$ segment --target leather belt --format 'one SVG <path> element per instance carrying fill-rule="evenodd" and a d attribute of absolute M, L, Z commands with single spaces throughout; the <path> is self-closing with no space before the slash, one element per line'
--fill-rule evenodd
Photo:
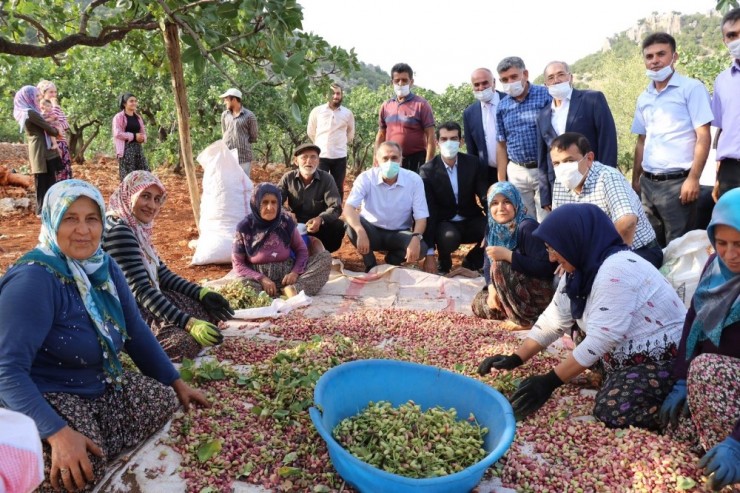
<path fill-rule="evenodd" d="M 684 171 L 676 172 L 659 174 L 655 174 L 644 171 L 642 175 L 652 181 L 664 181 L 676 179 L 686 178 L 689 174 L 689 169 Z"/>
<path fill-rule="evenodd" d="M 513 161 L 510 161 L 514 164 L 523 167 L 527 169 L 533 169 L 538 167 L 537 162 L 533 162 L 521 163 Z"/>

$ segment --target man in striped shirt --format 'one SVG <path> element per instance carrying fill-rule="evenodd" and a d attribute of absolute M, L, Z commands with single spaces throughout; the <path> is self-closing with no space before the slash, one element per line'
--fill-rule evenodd
<path fill-rule="evenodd" d="M 221 117 L 221 127 L 224 141 L 229 149 L 237 149 L 239 165 L 249 177 L 250 176 L 251 162 L 253 157 L 251 144 L 258 140 L 258 124 L 254 113 L 242 106 L 242 92 L 235 88 L 231 88 L 219 97 L 223 99 L 226 108 Z"/>

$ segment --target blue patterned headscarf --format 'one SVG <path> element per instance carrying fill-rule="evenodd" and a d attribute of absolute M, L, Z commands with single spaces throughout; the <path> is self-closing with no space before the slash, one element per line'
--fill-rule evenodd
<path fill-rule="evenodd" d="M 717 254 L 706 268 L 699 282 L 693 298 L 693 302 L 696 316 L 690 330 L 686 343 L 686 356 L 687 360 L 692 358 L 697 342 L 708 339 L 716 346 L 719 346 L 722 333 L 724 328 L 740 320 L 740 274 L 732 272 Z M 717 225 L 726 225 L 740 232 L 740 188 L 736 188 L 722 195 L 715 205 L 707 231 L 710 241 L 715 248 L 715 230 Z"/>
<path fill-rule="evenodd" d="M 572 317 L 576 320 L 581 318 L 595 278 L 602 264 L 609 256 L 620 251 L 629 250 L 608 216 L 595 204 L 568 204 L 555 208 L 532 234 L 547 244 L 575 268 L 575 272 L 566 274 L 565 290 L 570 300 Z"/>
<path fill-rule="evenodd" d="M 104 253 L 100 245 L 92 256 L 83 260 L 77 260 L 64 255 L 57 241 L 57 233 L 61 222 L 68 208 L 79 198 L 84 196 L 93 200 L 99 207 L 102 221 L 105 216 L 105 207 L 103 197 L 97 188 L 82 180 L 71 179 L 57 183 L 48 190 L 43 202 L 39 242 L 37 246 L 18 260 L 17 264 L 39 263 L 52 270 L 65 280 L 75 283 L 95 329 L 103 352 L 103 364 L 107 382 L 119 389 L 123 370 L 111 334 L 112 329 L 118 331 L 124 341 L 128 338 L 122 309 L 116 288 L 110 276 L 109 265 L 110 257 Z"/>
<path fill-rule="evenodd" d="M 535 220 L 527 214 L 527 210 L 523 203 L 521 196 L 517 189 L 509 182 L 496 182 L 489 190 L 487 196 L 487 201 L 489 208 L 487 216 L 487 229 L 486 238 L 487 246 L 501 246 L 513 251 L 517 245 L 517 231 L 520 223 L 525 220 Z M 490 209 L 493 198 L 500 193 L 513 204 L 515 211 L 515 216 L 510 222 L 502 224 L 495 221 L 492 216 Z"/>

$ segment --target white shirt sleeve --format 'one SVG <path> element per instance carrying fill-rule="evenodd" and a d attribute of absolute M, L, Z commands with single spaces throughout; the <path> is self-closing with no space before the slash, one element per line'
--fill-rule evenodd
<path fill-rule="evenodd" d="M 532 339 L 542 346 L 546 348 L 564 334 L 564 332 L 572 326 L 574 322 L 570 309 L 570 300 L 564 290 L 565 286 L 565 275 L 561 279 L 554 296 L 551 302 L 545 310 L 539 317 L 528 333 L 526 337 Z"/>
<path fill-rule="evenodd" d="M 416 220 L 428 218 L 429 216 L 428 208 L 423 181 L 420 176 L 415 173 L 409 173 L 409 175 L 412 179 L 413 185 L 413 191 L 412 189 L 413 197 L 412 208 L 413 218 Z"/>
<path fill-rule="evenodd" d="M 346 201 L 346 203 L 357 209 L 361 206 L 363 201 L 367 195 L 369 185 L 370 187 L 372 178 L 371 173 L 371 169 L 358 175 L 354 182 L 349 195 Z"/>

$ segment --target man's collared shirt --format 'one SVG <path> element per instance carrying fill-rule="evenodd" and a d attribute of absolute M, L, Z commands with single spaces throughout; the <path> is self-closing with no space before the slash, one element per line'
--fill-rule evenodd
<path fill-rule="evenodd" d="M 341 105 L 336 109 L 332 109 L 328 103 L 316 107 L 310 112 L 307 128 L 307 134 L 313 143 L 321 149 L 320 158 L 336 159 L 347 157 L 347 144 L 354 139 L 355 127 L 354 115 L 350 110 Z"/>
<path fill-rule="evenodd" d="M 650 224 L 640 200 L 625 177 L 617 169 L 604 165 L 598 161 L 594 161 L 589 171 L 580 194 L 568 189 L 556 179 L 553 188 L 553 209 L 569 203 L 587 203 L 596 205 L 608 215 L 611 220 L 615 222 L 625 215 L 631 214 L 637 216 L 637 223 L 632 248 L 634 250 L 644 247 L 656 239 L 655 231 Z"/>
<path fill-rule="evenodd" d="M 453 192 L 455 199 L 455 203 L 459 205 L 459 192 L 458 175 L 457 156 L 452 166 L 449 166 L 442 158 L 442 162 L 447 172 Z M 460 221 L 466 219 L 458 214 L 457 214 L 449 221 Z"/>
<path fill-rule="evenodd" d="M 256 117 L 251 111 L 242 106 L 240 113 L 234 117 L 232 112 L 227 110 L 222 113 L 221 120 L 221 126 L 224 142 L 229 149 L 237 149 L 239 164 L 252 162 L 253 158 L 251 143 L 257 142 L 258 136 L 258 126 Z"/>
<path fill-rule="evenodd" d="M 708 91 L 700 81 L 686 77 L 674 72 L 667 85 L 662 91 L 658 92 L 653 82 L 649 84 L 644 92 L 638 97 L 637 104 L 631 131 L 636 134 L 646 136 L 642 164 L 643 170 L 650 173 L 661 174 L 689 170 L 693 162 L 696 142 L 696 128 L 711 122 L 713 118 Z"/>
<path fill-rule="evenodd" d="M 497 109 L 500 103 L 500 95 L 494 90 L 492 100 L 488 102 L 480 101 L 486 147 L 488 158 L 488 167 L 497 167 L 497 155 L 496 151 L 497 143 L 497 120 L 496 115 Z"/>
<path fill-rule="evenodd" d="M 379 128 L 386 131 L 385 140 L 396 142 L 401 146 L 403 155 L 408 156 L 415 153 L 426 151 L 427 146 L 425 129 L 436 126 L 432 109 L 427 100 L 420 96 L 410 93 L 402 102 L 395 98 L 390 99 L 382 104 L 379 111 Z"/>
<path fill-rule="evenodd" d="M 423 182 L 419 175 L 411 171 L 401 168 L 395 183 L 389 185 L 383 181 L 380 167 L 375 167 L 361 173 L 356 179 L 346 202 L 350 206 L 361 209 L 360 215 L 373 225 L 388 230 L 398 231 L 411 229 L 414 220 L 425 219 L 429 217 L 428 209 Z"/>
<path fill-rule="evenodd" d="M 499 142 L 506 142 L 508 157 L 511 161 L 522 164 L 537 162 L 537 130 L 536 123 L 540 109 L 551 103 L 552 99 L 545 87 L 529 83 L 529 91 L 524 100 L 520 102 L 510 96 L 504 97 L 499 104 L 497 111 L 497 137 Z"/>
<path fill-rule="evenodd" d="M 284 201 L 287 200 L 288 206 L 295 214 L 298 222 L 303 223 L 318 216 L 326 223 L 336 221 L 341 214 L 341 201 L 337 187 L 331 175 L 327 172 L 317 169 L 316 168 L 312 182 L 305 186 L 298 170 L 289 171 L 282 176 L 278 184 Z"/>
<path fill-rule="evenodd" d="M 716 156 L 719 161 L 730 158 L 735 159 L 740 159 L 740 62 L 736 58 L 731 66 L 718 75 L 714 84 L 714 92 L 711 105 L 714 117 L 712 125 L 722 129 L 717 146 Z"/>
<path fill-rule="evenodd" d="M 570 103 L 570 96 L 561 100 L 561 105 L 557 108 L 554 99 L 551 104 L 551 123 L 553 128 L 558 136 L 565 133 L 566 126 Z"/>

